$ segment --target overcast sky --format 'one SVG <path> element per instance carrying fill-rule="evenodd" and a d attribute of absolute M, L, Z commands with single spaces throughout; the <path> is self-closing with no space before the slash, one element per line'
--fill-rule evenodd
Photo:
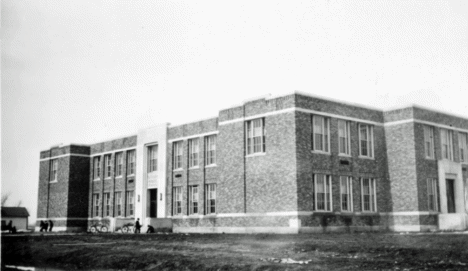
<path fill-rule="evenodd" d="M 1 134 L 2 193 L 11 192 L 10 204 L 14 204 L 21 200 L 35 220 L 39 169 L 39 152 L 59 143 L 94 143 L 125 135 L 134 134 L 140 129 L 164 122 L 176 124 L 214 116 L 222 109 L 256 96 L 287 93 L 295 90 L 384 109 L 404 106 L 413 103 L 468 117 L 468 1 L 267 1 L 261 2 L 239 1 L 30 1 L 3 0 L 1 14 L 2 33 Z"/>

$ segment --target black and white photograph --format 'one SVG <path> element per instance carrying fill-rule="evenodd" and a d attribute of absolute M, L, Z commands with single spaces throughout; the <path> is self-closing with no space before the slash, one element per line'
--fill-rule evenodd
<path fill-rule="evenodd" d="M 129 0 L 1 0 L 1 270 L 458 270 L 468 270 L 468 0 L 297 1 Z"/>

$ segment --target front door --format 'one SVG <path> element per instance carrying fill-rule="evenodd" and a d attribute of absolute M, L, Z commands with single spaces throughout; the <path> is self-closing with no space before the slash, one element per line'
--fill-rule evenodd
<path fill-rule="evenodd" d="M 154 218 L 158 217 L 157 216 L 157 189 L 149 189 L 149 212 L 149 217 Z"/>
<path fill-rule="evenodd" d="M 452 179 L 446 179 L 446 185 L 447 203 L 447 209 L 448 213 L 455 213 L 455 206 L 454 187 L 454 180 Z"/>

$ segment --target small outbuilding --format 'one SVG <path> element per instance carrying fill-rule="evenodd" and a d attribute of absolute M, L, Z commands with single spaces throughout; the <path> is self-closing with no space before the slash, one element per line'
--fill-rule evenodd
<path fill-rule="evenodd" d="M 17 230 L 27 230 L 28 228 L 28 220 L 29 214 L 26 208 L 24 207 L 1 207 L 1 225 L 2 231 L 4 230 L 8 230 L 7 228 L 10 221 L 12 221 L 12 227 L 16 227 Z"/>

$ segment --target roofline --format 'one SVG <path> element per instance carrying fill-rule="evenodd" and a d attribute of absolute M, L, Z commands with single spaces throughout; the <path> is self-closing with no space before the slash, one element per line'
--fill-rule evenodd
<path fill-rule="evenodd" d="M 409 104 L 405 106 L 388 107 L 384 112 L 388 112 L 392 111 L 405 109 L 412 108 L 416 108 L 442 114 L 463 119 L 468 120 L 468 116 L 464 116 L 452 113 L 447 112 L 442 110 L 435 109 L 423 106 L 416 104 Z"/>

